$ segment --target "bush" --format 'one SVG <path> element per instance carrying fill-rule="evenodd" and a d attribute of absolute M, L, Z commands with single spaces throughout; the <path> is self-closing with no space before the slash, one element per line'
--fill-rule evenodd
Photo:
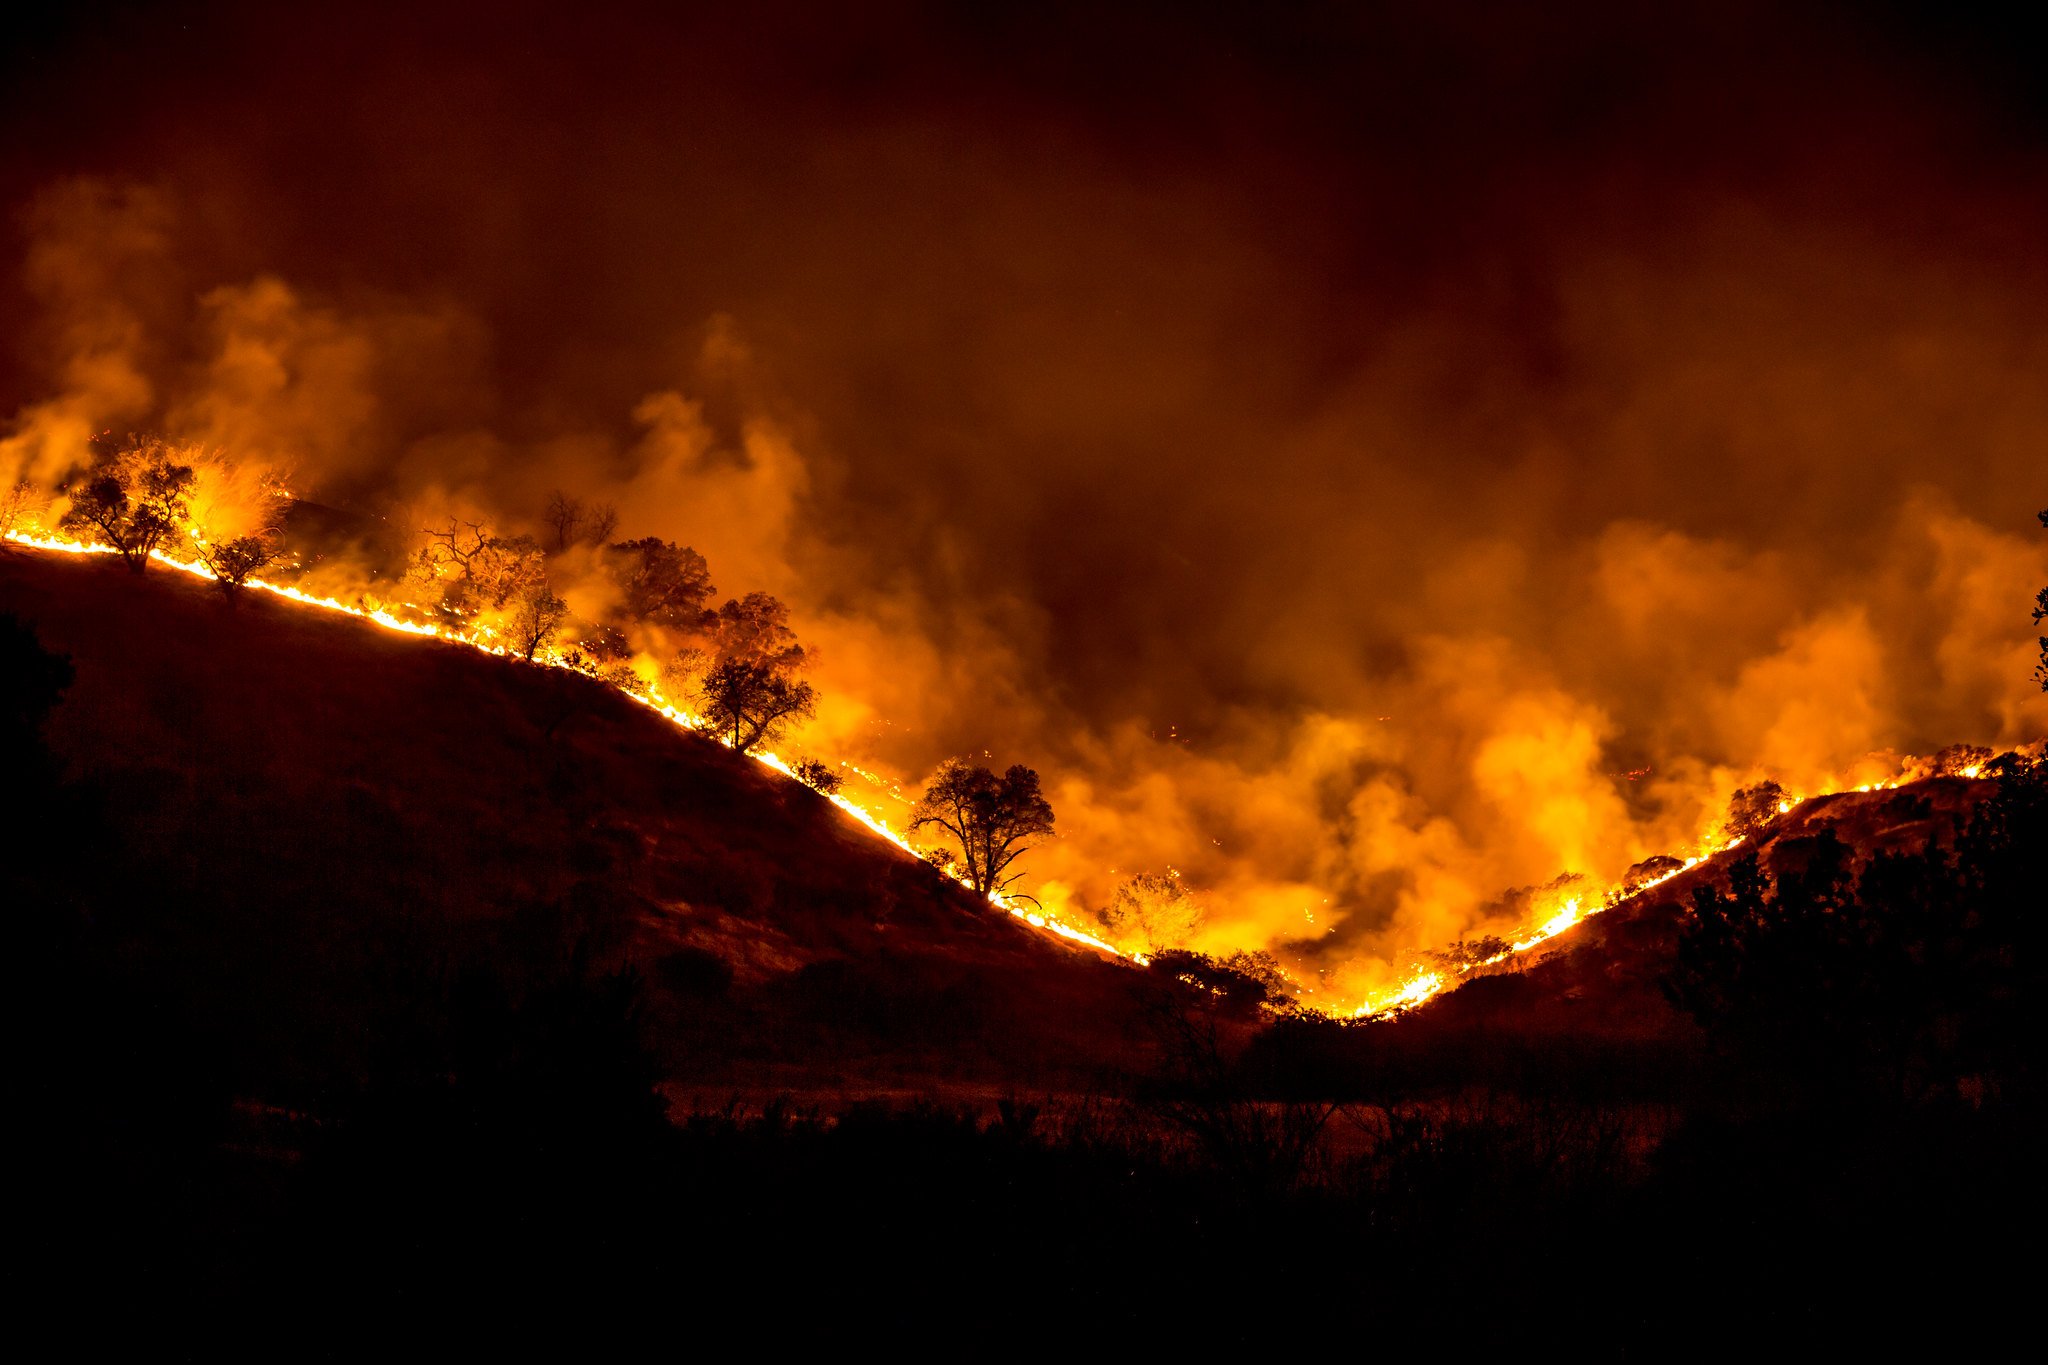
<path fill-rule="evenodd" d="M 806 758 L 798 763 L 794 770 L 796 778 L 822 795 L 830 796 L 836 794 L 843 786 L 843 779 L 825 763 L 813 758 Z"/>

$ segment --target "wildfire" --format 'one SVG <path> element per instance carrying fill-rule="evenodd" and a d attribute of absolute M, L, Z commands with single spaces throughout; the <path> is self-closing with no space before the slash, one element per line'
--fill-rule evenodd
<path fill-rule="evenodd" d="M 1725 839 L 1708 838 L 1676 867 L 1625 887 L 1619 884 L 1609 887 L 1597 904 L 1586 905 L 1584 895 L 1568 899 L 1551 917 L 1492 956 L 1457 965 L 1452 976 L 1439 969 L 1419 969 L 1399 985 L 1366 1000 L 1349 1012 L 1352 1018 L 1389 1017 L 1425 1003 L 1471 972 L 1498 964 L 1535 949 L 1602 912 L 1629 903 L 1714 856 L 1738 849 L 1746 840 L 1739 836 Z M 1785 815 L 1806 801 L 1827 795 L 1894 790 L 1923 773 L 1911 772 L 1899 779 L 1866 783 L 1801 795 L 1788 795 L 1775 804 L 1778 815 Z M 1984 764 L 1978 763 L 1955 769 L 1953 775 L 1975 781 L 1984 775 Z"/>
<path fill-rule="evenodd" d="M 1315 1002 L 1308 1006 L 1333 1017 L 1359 1019 L 1395 1016 L 1426 1003 L 1473 972 L 1528 953 L 1604 911 L 1629 903 L 1714 856 L 1740 847 L 1744 839 L 1709 836 L 1679 864 L 1654 877 L 1624 886 L 1612 884 L 1598 898 L 1583 893 L 1565 900 L 1549 916 L 1488 957 L 1441 968 L 1419 968 L 1399 984 L 1347 1010 L 1333 1003 Z M 434 639 L 501 657 L 523 657 L 497 641 L 489 627 L 476 624 L 460 630 L 433 620 L 409 619 L 383 606 L 354 603 L 251 577 L 244 586 L 311 608 L 345 614 L 397 633 Z M 1036 930 L 1140 966 L 1149 962 L 1147 955 L 1125 951 L 1048 911 L 997 891 L 985 895 L 991 906 Z M 677 727 L 731 744 L 652 686 L 623 684 L 592 678 L 593 685 L 606 686 L 657 713 Z M 824 797 L 873 834 L 916 858 L 921 852 L 882 816 L 835 792 Z M 19 529 L 5 532 L 4 540 L 46 551 L 83 556 L 116 554 L 114 547 Z M 159 549 L 150 551 L 150 558 L 168 569 L 210 582 L 218 576 L 199 559 L 183 559 Z M 532 657 L 533 665 L 582 673 L 565 650 L 549 648 Z M 798 780 L 791 765 L 774 752 L 746 751 L 746 756 L 791 780 Z M 1839 791 L 1869 792 L 1895 789 L 1908 778 L 1840 787 Z M 1774 807 L 1783 816 L 1805 801 L 1830 791 L 1802 795 L 1786 794 Z M 902 793 L 851 763 L 841 764 L 903 801 Z M 1980 763 L 1955 769 L 1956 776 L 1979 779 L 1984 769 Z M 945 871 L 957 884 L 970 885 L 960 873 Z"/>
<path fill-rule="evenodd" d="M 358 605 L 251 577 L 244 586 L 309 607 L 345 614 L 403 634 L 435 639 L 500 657 L 520 657 L 496 641 L 487 629 L 460 631 L 430 621 L 408 620 L 383 607 Z M 1143 966 L 1146 957 L 1122 952 L 1109 943 L 1038 908 L 1028 909 L 1014 899 L 993 891 L 985 897 L 993 907 L 1037 930 Z M 704 726 L 700 718 L 653 690 L 613 685 L 616 692 L 658 713 L 679 728 L 727 742 Z M 836 792 L 824 798 L 876 835 L 916 858 L 921 855 L 906 837 L 878 815 Z M 81 556 L 118 554 L 114 547 L 15 529 L 4 534 L 7 541 L 43 550 Z M 151 550 L 150 559 L 169 569 L 210 582 L 218 577 L 199 559 L 186 560 L 161 550 Z M 791 780 L 796 780 L 792 766 L 774 752 L 750 751 L 745 755 Z M 540 651 L 531 662 L 537 666 L 578 672 L 563 650 Z M 944 873 L 963 886 L 969 885 L 959 874 Z M 612 685 L 593 678 L 593 685 Z"/>

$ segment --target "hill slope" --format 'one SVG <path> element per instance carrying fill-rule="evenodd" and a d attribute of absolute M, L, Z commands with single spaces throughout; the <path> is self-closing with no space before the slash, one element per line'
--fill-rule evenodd
<path fill-rule="evenodd" d="M 813 793 L 592 683 L 253 594 L 232 609 L 204 584 L 169 572 L 133 577 L 116 564 L 17 550 L 0 556 L 0 603 L 73 661 L 77 677 L 45 728 L 51 749 L 94 792 L 150 942 L 174 954 L 252 1083 L 289 1093 L 354 1075 L 423 973 L 452 978 L 480 960 L 517 982 L 634 963 L 646 986 L 648 1030 L 671 1081 L 684 1085 L 856 1090 L 900 1084 L 1081 1085 L 1120 1063 L 1132 972 L 1018 925 L 867 831 Z"/>
<path fill-rule="evenodd" d="M 1802 801 L 1748 845 L 1713 856 L 1621 904 L 1589 918 L 1544 945 L 1528 963 L 1513 962 L 1506 968 L 1470 981 L 1413 1011 L 1408 1021 L 1424 1028 L 1473 1028 L 1541 1036 L 1673 1037 L 1688 1034 L 1692 1026 L 1666 1000 L 1661 985 L 1675 958 L 1678 936 L 1696 886 L 1725 885 L 1732 862 L 1753 852 L 1773 875 L 1802 866 L 1807 842 L 1830 831 L 1864 860 L 1876 853 L 1918 851 L 1934 840 L 1951 841 L 1992 784 L 1960 778 L 1930 778 L 1887 790 L 1836 793 Z"/>

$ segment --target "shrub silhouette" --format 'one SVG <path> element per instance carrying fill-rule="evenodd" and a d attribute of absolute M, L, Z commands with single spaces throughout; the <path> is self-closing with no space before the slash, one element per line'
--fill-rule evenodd
<path fill-rule="evenodd" d="M 1681 934 L 1667 992 L 1729 1050 L 1757 1069 L 1790 1077 L 1809 1089 L 1859 1088 L 1895 1100 L 2038 1086 L 2039 1024 L 2030 1006 L 2048 980 L 2048 929 L 2043 926 L 2044 881 L 2035 850 L 2048 845 L 2048 782 L 2038 767 L 2003 779 L 1949 851 L 1936 844 L 1916 853 L 1880 853 L 1859 871 L 1832 830 L 1780 850 L 1770 871 L 1752 853 L 1731 865 L 1727 890 L 1704 884 L 1693 891 L 1694 916 Z"/>

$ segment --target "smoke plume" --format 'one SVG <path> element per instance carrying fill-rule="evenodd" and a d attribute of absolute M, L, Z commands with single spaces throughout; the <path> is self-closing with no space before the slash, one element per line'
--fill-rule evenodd
<path fill-rule="evenodd" d="M 1610 13 L 1595 44 L 1517 8 L 1199 20 L 1165 12 L 1087 25 L 1060 9 L 683 19 L 627 7 L 566 18 L 511 6 L 319 19 L 223 4 L 181 27 L 128 13 L 46 34 L 7 98 L 48 133 L 0 174 L 20 229 L 0 474 L 57 484 L 102 429 L 161 429 L 408 537 L 431 518 L 472 517 L 536 536 L 552 489 L 619 508 L 619 537 L 663 536 L 702 551 L 722 597 L 763 589 L 790 602 L 824 702 L 793 750 L 851 762 L 882 780 L 850 794 L 888 808 L 949 754 L 1038 767 L 1063 833 L 1027 864 L 1047 904 L 1088 916 L 1131 874 L 1175 869 L 1203 904 L 1200 949 L 1266 948 L 1340 998 L 1387 981 L 1416 950 L 1514 926 L 1536 888 L 1570 872 L 1603 879 L 1710 829 L 1736 787 L 1769 775 L 1796 791 L 1891 775 L 1902 756 L 1960 741 L 2007 747 L 2048 733 L 2027 612 L 2048 564 L 2032 515 L 2048 502 L 2048 173 L 2041 118 L 1969 50 L 1829 11 Z M 588 553 L 558 562 L 572 608 L 594 612 L 607 590 Z M 319 569 L 356 587 L 378 570 L 368 554 Z M 70 92 L 97 101 L 73 126 L 45 111 Z"/>

